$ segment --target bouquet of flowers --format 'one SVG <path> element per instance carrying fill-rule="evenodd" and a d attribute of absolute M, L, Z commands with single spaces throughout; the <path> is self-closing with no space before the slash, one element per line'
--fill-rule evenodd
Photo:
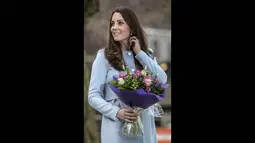
<path fill-rule="evenodd" d="M 159 82 L 157 78 L 158 74 L 154 77 L 152 72 L 147 71 L 147 66 L 142 70 L 135 70 L 133 74 L 130 72 L 128 67 L 123 66 L 123 70 L 125 70 L 119 73 L 119 77 L 113 76 L 113 80 L 110 81 L 109 84 L 110 87 L 113 91 L 125 105 L 126 106 L 133 108 L 138 114 L 138 115 L 146 109 L 148 109 L 150 114 L 154 116 L 160 117 L 163 113 L 163 111 L 161 107 L 161 106 L 157 103 L 161 101 L 166 97 L 165 92 L 168 87 L 168 84 L 164 84 L 160 83 Z M 138 118 L 135 122 L 131 123 L 126 121 L 122 129 L 122 134 L 123 134 L 127 136 L 142 136 L 144 132 L 143 129 L 143 124 L 142 124 L 140 116 L 138 116 Z"/>

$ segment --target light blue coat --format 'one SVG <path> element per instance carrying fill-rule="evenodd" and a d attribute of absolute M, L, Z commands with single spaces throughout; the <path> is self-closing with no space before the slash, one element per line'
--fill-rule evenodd
<path fill-rule="evenodd" d="M 120 108 L 120 101 L 113 91 L 112 91 L 107 83 L 112 80 L 114 75 L 119 75 L 119 71 L 116 70 L 112 67 L 110 67 L 108 62 L 105 58 L 104 49 L 98 51 L 96 58 L 93 63 L 92 68 L 90 82 L 88 97 L 88 102 L 91 106 L 102 114 L 101 133 L 101 143 L 157 143 L 155 124 L 154 117 L 148 114 L 147 110 L 141 114 L 141 119 L 144 126 L 144 137 L 127 137 L 121 134 L 121 130 L 124 123 L 124 121 L 119 120 L 116 116 L 118 111 Z M 159 73 L 158 78 L 160 83 L 166 83 L 167 77 L 166 73 L 164 72 L 158 64 L 154 58 L 154 60 L 150 57 L 143 51 L 140 51 L 135 57 L 143 66 L 147 65 L 147 69 L 152 71 L 155 74 Z M 123 57 L 125 62 L 130 69 L 135 69 L 135 65 L 133 55 L 128 55 L 128 51 L 123 51 Z"/>

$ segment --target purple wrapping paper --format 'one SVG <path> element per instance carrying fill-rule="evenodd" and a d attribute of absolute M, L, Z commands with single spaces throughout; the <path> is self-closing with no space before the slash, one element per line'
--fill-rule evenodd
<path fill-rule="evenodd" d="M 122 91 L 109 83 L 110 88 L 113 90 L 113 91 L 119 98 L 123 103 L 131 107 L 139 107 L 145 109 L 149 107 L 158 102 L 162 101 L 165 97 L 166 96 L 165 91 L 163 94 L 159 95 L 158 95 L 144 91 L 143 89 L 139 89 L 132 91 Z"/>

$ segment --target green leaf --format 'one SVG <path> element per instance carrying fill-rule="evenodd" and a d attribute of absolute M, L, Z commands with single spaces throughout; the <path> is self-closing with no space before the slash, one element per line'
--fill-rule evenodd
<path fill-rule="evenodd" d="M 134 79 L 137 79 L 136 74 L 134 74 Z"/>
<path fill-rule="evenodd" d="M 114 80 L 110 81 L 109 83 L 117 87 L 119 86 L 118 82 Z"/>
<path fill-rule="evenodd" d="M 113 85 L 117 85 L 119 83 L 115 80 L 111 80 L 109 83 Z"/>
<path fill-rule="evenodd" d="M 121 90 L 126 90 L 128 89 L 121 87 L 117 87 Z"/>

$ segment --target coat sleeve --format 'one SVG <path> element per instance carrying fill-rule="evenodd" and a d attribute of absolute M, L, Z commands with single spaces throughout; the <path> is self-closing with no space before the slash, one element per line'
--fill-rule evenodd
<path fill-rule="evenodd" d="M 143 66 L 144 68 L 147 64 L 147 68 L 152 72 L 153 72 L 153 76 L 154 78 L 156 74 L 159 74 L 158 77 L 159 82 L 165 84 L 167 81 L 167 76 L 165 72 L 163 70 L 159 65 L 156 60 L 156 58 L 153 59 L 146 54 L 142 49 L 135 57 Z"/>
<path fill-rule="evenodd" d="M 119 120 L 116 116 L 120 108 L 116 106 L 115 106 L 111 103 L 107 102 L 103 97 L 104 97 L 104 86 L 105 86 L 107 70 L 106 59 L 105 59 L 103 50 L 99 50 L 95 59 L 92 65 L 91 75 L 89 88 L 88 97 L 88 101 L 89 105 L 105 116 L 110 118 L 111 119 L 116 121 Z"/>

